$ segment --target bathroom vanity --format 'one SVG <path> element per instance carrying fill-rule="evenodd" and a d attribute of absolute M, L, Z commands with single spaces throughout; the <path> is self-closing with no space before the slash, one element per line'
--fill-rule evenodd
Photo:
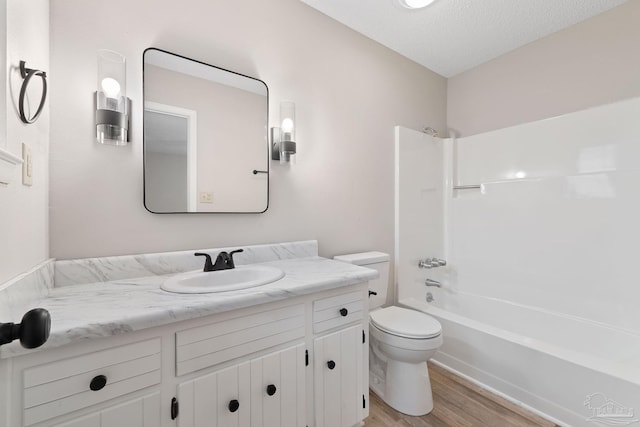
<path fill-rule="evenodd" d="M 284 270 L 285 277 L 273 283 L 252 289 L 214 294 L 171 294 L 159 288 L 171 275 L 159 275 L 51 288 L 37 303 L 50 310 L 53 324 L 49 342 L 39 351 L 23 349 L 14 343 L 0 349 L 1 398 L 6 404 L 6 413 L 0 415 L 0 427 L 34 426 L 76 427 L 241 426 L 352 426 L 360 423 L 368 414 L 368 281 L 378 275 L 374 271 L 313 256 L 274 260 L 264 263 Z"/>

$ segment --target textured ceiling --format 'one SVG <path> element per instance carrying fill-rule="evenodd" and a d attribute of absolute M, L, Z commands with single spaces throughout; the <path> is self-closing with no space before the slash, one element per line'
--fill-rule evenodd
<path fill-rule="evenodd" d="M 418 10 L 409 10 L 399 5 L 398 0 L 300 0 L 310 6 L 372 39 L 446 77 L 453 76 L 519 47 L 608 10 L 628 0 L 437 0 L 429 7 Z"/>

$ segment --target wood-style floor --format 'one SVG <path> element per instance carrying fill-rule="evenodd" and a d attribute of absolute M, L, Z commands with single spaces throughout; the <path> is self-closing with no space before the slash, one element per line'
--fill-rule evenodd
<path fill-rule="evenodd" d="M 387 405 L 374 393 L 370 391 L 370 415 L 365 421 L 365 427 L 434 427 L 451 426 L 459 427 L 475 426 L 502 427 L 531 427 L 535 426 L 550 427 L 558 427 L 554 423 L 544 419 L 500 397 L 493 394 L 470 382 L 444 369 L 433 364 L 429 364 L 429 369 L 434 401 L 434 409 L 430 414 L 420 417 L 412 417 L 398 412 Z"/>

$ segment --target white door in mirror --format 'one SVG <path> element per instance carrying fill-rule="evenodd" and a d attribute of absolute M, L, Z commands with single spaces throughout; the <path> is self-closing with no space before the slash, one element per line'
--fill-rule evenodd
<path fill-rule="evenodd" d="M 180 293 L 212 293 L 238 290 L 260 286 L 277 281 L 285 276 L 284 272 L 280 269 L 275 267 L 259 265 L 248 265 L 246 266 L 239 266 L 233 269 L 205 272 L 199 270 L 174 276 L 161 285 L 161 289 L 169 292 Z"/>

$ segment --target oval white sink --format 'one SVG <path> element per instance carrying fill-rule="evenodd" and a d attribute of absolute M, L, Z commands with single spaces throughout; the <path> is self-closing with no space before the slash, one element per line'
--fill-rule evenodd
<path fill-rule="evenodd" d="M 237 290 L 260 286 L 279 280 L 286 274 L 280 269 L 275 267 L 258 265 L 249 265 L 245 266 L 239 266 L 233 269 L 206 272 L 200 271 L 189 272 L 171 277 L 166 282 L 161 285 L 161 289 L 171 292 L 178 293 L 211 293 Z"/>

